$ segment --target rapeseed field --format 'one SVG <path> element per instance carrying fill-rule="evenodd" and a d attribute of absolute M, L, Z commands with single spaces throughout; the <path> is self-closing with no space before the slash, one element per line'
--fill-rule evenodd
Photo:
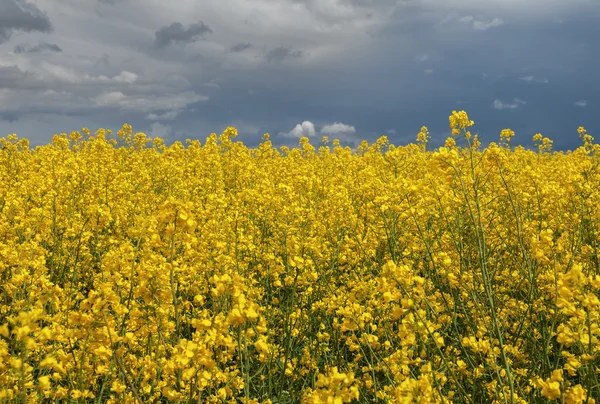
<path fill-rule="evenodd" d="M 326 138 L 313 143 L 302 137 L 297 148 L 274 147 L 267 133 L 256 149 L 234 140 L 238 132 L 230 126 L 223 134 L 166 146 L 162 138 L 151 139 L 126 124 L 115 134 L 103 129 L 55 135 L 51 143 L 31 149 L 27 140 L 10 135 L 0 140 L 0 403 L 363 403 L 592 403 L 600 401 L 600 148 L 582 126 L 578 130 L 583 146 L 572 152 L 553 152 L 551 139 L 535 134 L 536 151 L 513 145 L 515 132 L 505 128 L 496 142 L 483 149 L 465 111 L 453 111 L 449 118 L 452 135 L 443 147 L 432 149 L 424 126 L 413 144 L 396 148 L 385 136 L 352 150 Z"/>

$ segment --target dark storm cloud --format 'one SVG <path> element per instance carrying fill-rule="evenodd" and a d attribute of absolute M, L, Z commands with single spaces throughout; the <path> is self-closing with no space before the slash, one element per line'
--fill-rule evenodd
<path fill-rule="evenodd" d="M 205 34 L 214 32 L 207 24 L 201 21 L 200 22 L 192 24 L 186 29 L 181 23 L 176 22 L 161 28 L 155 33 L 155 43 L 157 47 L 164 47 L 169 45 L 174 42 L 179 43 L 191 43 L 195 42 L 204 36 Z"/>
<path fill-rule="evenodd" d="M 252 46 L 250 43 L 240 43 L 235 45 L 230 48 L 230 52 L 241 52 L 248 49 Z"/>
<path fill-rule="evenodd" d="M 498 141 L 500 130 L 511 127 L 516 133 L 515 143 L 531 146 L 534 133 L 540 132 L 554 140 L 556 149 L 573 149 L 580 145 L 576 130 L 578 125 L 592 128 L 600 126 L 597 116 L 589 112 L 600 100 L 590 92 L 590 83 L 597 81 L 595 68 L 600 62 L 600 55 L 592 51 L 586 38 L 600 37 L 600 30 L 591 17 L 556 25 L 551 22 L 537 22 L 534 27 L 511 23 L 506 26 L 491 28 L 483 33 L 459 26 L 453 36 L 445 37 L 442 30 L 431 33 L 413 47 L 413 53 L 392 51 L 397 40 L 388 37 L 356 59 L 356 63 L 311 70 L 271 73 L 254 71 L 252 77 L 241 76 L 223 83 L 222 88 L 203 109 L 218 127 L 238 119 L 251 122 L 269 133 L 288 132 L 305 120 L 312 122 L 317 129 L 336 120 L 356 127 L 357 135 L 372 141 L 392 128 L 398 133 L 390 136 L 390 141 L 401 144 L 412 143 L 422 124 L 428 126 L 433 136 L 432 145 L 441 146 L 450 134 L 448 116 L 452 110 L 466 110 L 475 122 L 475 131 L 479 132 L 483 142 Z M 548 78 L 532 83 L 521 78 L 529 76 Z M 579 100 L 586 100 L 586 108 L 575 105 Z M 428 67 L 434 70 L 429 76 L 423 73 Z M 261 90 L 248 95 L 247 88 Z M 280 50 L 285 59 L 289 52 Z M 573 35 L 578 29 L 581 36 Z M 436 56 L 424 58 L 424 54 Z"/>
<path fill-rule="evenodd" d="M 54 53 L 62 52 L 62 49 L 58 45 L 54 44 L 46 43 L 43 42 L 36 45 L 28 48 L 24 45 L 18 45 L 14 47 L 14 52 L 18 54 L 25 53 L 31 53 L 52 52 L 56 52 Z"/>
<path fill-rule="evenodd" d="M 268 62 L 278 61 L 282 61 L 288 59 L 299 58 L 303 55 L 302 51 L 298 50 L 294 50 L 288 47 L 278 47 L 271 50 L 266 53 L 265 58 Z"/>
<path fill-rule="evenodd" d="M 40 10 L 34 5 L 23 0 L 2 0 L 0 3 L 0 43 L 7 41 L 11 36 L 13 32 L 18 31 L 30 32 L 34 31 L 45 32 L 52 32 L 52 25 L 47 15 Z"/>

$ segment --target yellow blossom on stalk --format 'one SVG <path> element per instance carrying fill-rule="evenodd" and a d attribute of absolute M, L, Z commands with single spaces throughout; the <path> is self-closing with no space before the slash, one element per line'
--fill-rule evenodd
<path fill-rule="evenodd" d="M 582 140 L 584 144 L 584 147 L 587 152 L 590 152 L 593 147 L 593 145 L 594 137 L 591 136 L 584 127 L 580 126 L 578 129 L 579 136 Z"/>
<path fill-rule="evenodd" d="M 454 138 L 450 137 L 448 137 L 445 142 L 445 147 L 450 148 L 455 147 L 456 145 L 456 140 Z"/>
<path fill-rule="evenodd" d="M 563 372 L 561 369 L 553 370 L 551 377 L 544 380 L 538 378 L 536 382 L 537 387 L 541 389 L 541 394 L 545 397 L 552 400 L 557 399 L 561 396 L 561 383 L 564 381 L 563 376 Z"/>
<path fill-rule="evenodd" d="M 588 397 L 588 394 L 585 389 L 580 385 L 582 384 L 577 384 L 577 385 L 567 389 L 565 396 L 565 404 L 581 404 L 587 401 L 588 403 L 593 404 L 596 402 L 594 398 Z"/>
<path fill-rule="evenodd" d="M 417 136 L 417 141 L 421 146 L 423 151 L 425 151 L 429 140 L 430 139 L 429 134 L 428 128 L 425 126 L 423 126 Z"/>
<path fill-rule="evenodd" d="M 511 139 L 514 137 L 515 133 L 513 130 L 506 128 L 508 129 L 503 129 L 500 134 L 500 143 L 506 146 L 510 145 Z"/>
<path fill-rule="evenodd" d="M 538 148 L 538 152 L 541 154 L 545 152 L 550 152 L 552 147 L 552 142 L 553 141 L 548 138 L 543 137 L 541 133 L 538 133 L 533 136 L 534 146 L 535 144 Z"/>
<path fill-rule="evenodd" d="M 469 127 L 474 125 L 474 121 L 470 120 L 466 112 L 464 111 L 452 111 L 452 115 L 449 116 L 450 126 L 452 130 L 452 135 L 456 135 L 460 134 L 461 130 L 463 130 Z"/>
<path fill-rule="evenodd" d="M 377 144 L 382 145 L 389 145 L 389 140 L 387 136 L 383 135 L 384 136 L 380 136 L 376 141 Z"/>
<path fill-rule="evenodd" d="M 51 383 L 49 374 L 44 376 L 40 376 L 38 379 L 38 388 L 43 392 L 44 392 L 45 397 L 49 396 L 48 392 L 51 388 Z"/>
<path fill-rule="evenodd" d="M 125 384 L 121 383 L 121 382 L 117 380 L 113 382 L 111 386 L 111 391 L 112 391 L 118 394 L 122 393 L 126 388 Z"/>
<path fill-rule="evenodd" d="M 306 403 L 319 404 L 331 403 L 336 404 L 349 403 L 355 400 L 359 399 L 360 395 L 358 389 L 354 384 L 354 377 L 353 373 L 340 373 L 337 367 L 333 367 L 327 374 L 319 374 L 316 384 L 316 389 L 313 391 L 309 391 L 302 401 Z"/>
<path fill-rule="evenodd" d="M 544 137 L 542 141 L 541 149 L 545 152 L 551 152 L 552 148 L 553 142 L 552 140 L 546 137 Z"/>
<path fill-rule="evenodd" d="M 79 132 L 75 131 L 73 131 L 69 136 L 69 140 L 70 138 L 71 142 L 77 142 L 80 138 L 81 140 L 81 134 Z"/>

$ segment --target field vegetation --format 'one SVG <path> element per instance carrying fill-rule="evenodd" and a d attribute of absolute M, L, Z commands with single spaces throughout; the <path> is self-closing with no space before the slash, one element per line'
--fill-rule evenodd
<path fill-rule="evenodd" d="M 600 398 L 600 148 L 584 128 L 578 128 L 583 146 L 572 152 L 552 152 L 552 141 L 536 133 L 536 151 L 514 146 L 512 130 L 502 130 L 499 141 L 483 149 L 465 111 L 453 112 L 449 120 L 453 135 L 442 148 L 430 149 L 427 127 L 422 128 L 414 144 L 395 147 L 385 136 L 352 150 L 324 137 L 317 145 L 302 137 L 297 148 L 274 147 L 267 133 L 256 149 L 235 140 L 238 131 L 229 126 L 223 134 L 166 146 L 162 138 L 151 139 L 126 124 L 115 134 L 103 129 L 57 134 L 49 144 L 31 149 L 27 140 L 10 135 L 0 140 L 0 403 L 50 402 L 95 403 L 209 402 L 274 403 L 593 403 Z"/>

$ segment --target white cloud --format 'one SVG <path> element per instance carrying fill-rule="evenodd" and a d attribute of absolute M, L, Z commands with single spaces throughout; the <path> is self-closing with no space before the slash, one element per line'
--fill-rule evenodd
<path fill-rule="evenodd" d="M 115 106 L 120 105 L 122 100 L 126 99 L 126 95 L 121 92 L 115 92 L 111 92 L 100 94 L 92 100 L 99 106 Z"/>
<path fill-rule="evenodd" d="M 121 71 L 118 76 L 113 77 L 113 80 L 119 83 L 131 83 L 129 84 L 136 82 L 138 78 L 137 74 L 127 71 Z"/>
<path fill-rule="evenodd" d="M 503 20 L 499 18 L 495 18 L 491 20 L 485 20 L 479 19 L 473 16 L 469 15 L 470 16 L 465 16 L 459 19 L 459 22 L 466 25 L 471 26 L 474 30 L 479 31 L 485 31 L 490 28 L 500 26 L 504 24 Z"/>
<path fill-rule="evenodd" d="M 425 69 L 424 72 L 427 76 L 428 75 L 432 74 L 434 70 L 429 68 L 430 69 Z"/>
<path fill-rule="evenodd" d="M 336 122 L 329 125 L 324 126 L 321 130 L 322 134 L 330 135 L 347 134 L 352 134 L 356 132 L 355 127 L 341 123 Z"/>
<path fill-rule="evenodd" d="M 46 82 L 47 85 L 51 85 L 52 81 L 66 84 L 101 83 L 133 84 L 138 80 L 138 75 L 132 72 L 125 70 L 110 78 L 105 75 L 91 75 L 86 73 L 82 73 L 74 68 L 61 65 L 47 61 L 42 61 L 39 65 L 25 60 L 19 60 L 16 66 L 28 74 L 30 74 L 37 79 Z"/>
<path fill-rule="evenodd" d="M 168 136 L 171 131 L 171 127 L 157 122 L 155 122 L 150 125 L 150 131 L 149 136 L 152 137 L 159 137 L 164 139 L 164 138 Z"/>
<path fill-rule="evenodd" d="M 588 104 L 587 100 L 581 100 L 576 102 L 575 101 L 575 105 L 581 107 L 586 107 Z"/>
<path fill-rule="evenodd" d="M 530 82 L 534 82 L 547 84 L 549 82 L 547 78 L 542 78 L 531 75 L 530 76 L 520 77 L 519 79 L 523 81 Z"/>
<path fill-rule="evenodd" d="M 158 121 L 159 120 L 172 120 L 179 116 L 182 111 L 183 110 L 171 110 L 161 114 L 151 113 L 147 115 L 146 115 L 145 119 Z"/>
<path fill-rule="evenodd" d="M 500 110 L 505 109 L 515 109 L 522 105 L 526 104 L 526 102 L 518 98 L 514 98 L 512 102 L 509 102 L 505 103 L 498 99 L 496 99 L 493 103 L 493 107 Z"/>
<path fill-rule="evenodd" d="M 279 135 L 286 137 L 298 138 L 305 137 L 314 137 L 316 133 L 315 128 L 313 123 L 309 121 L 305 121 L 301 124 L 297 124 L 291 131 L 286 133 L 284 132 L 280 133 Z"/>
<path fill-rule="evenodd" d="M 428 60 L 430 58 L 428 54 L 423 54 L 415 57 L 414 60 L 417 62 L 424 62 Z"/>

